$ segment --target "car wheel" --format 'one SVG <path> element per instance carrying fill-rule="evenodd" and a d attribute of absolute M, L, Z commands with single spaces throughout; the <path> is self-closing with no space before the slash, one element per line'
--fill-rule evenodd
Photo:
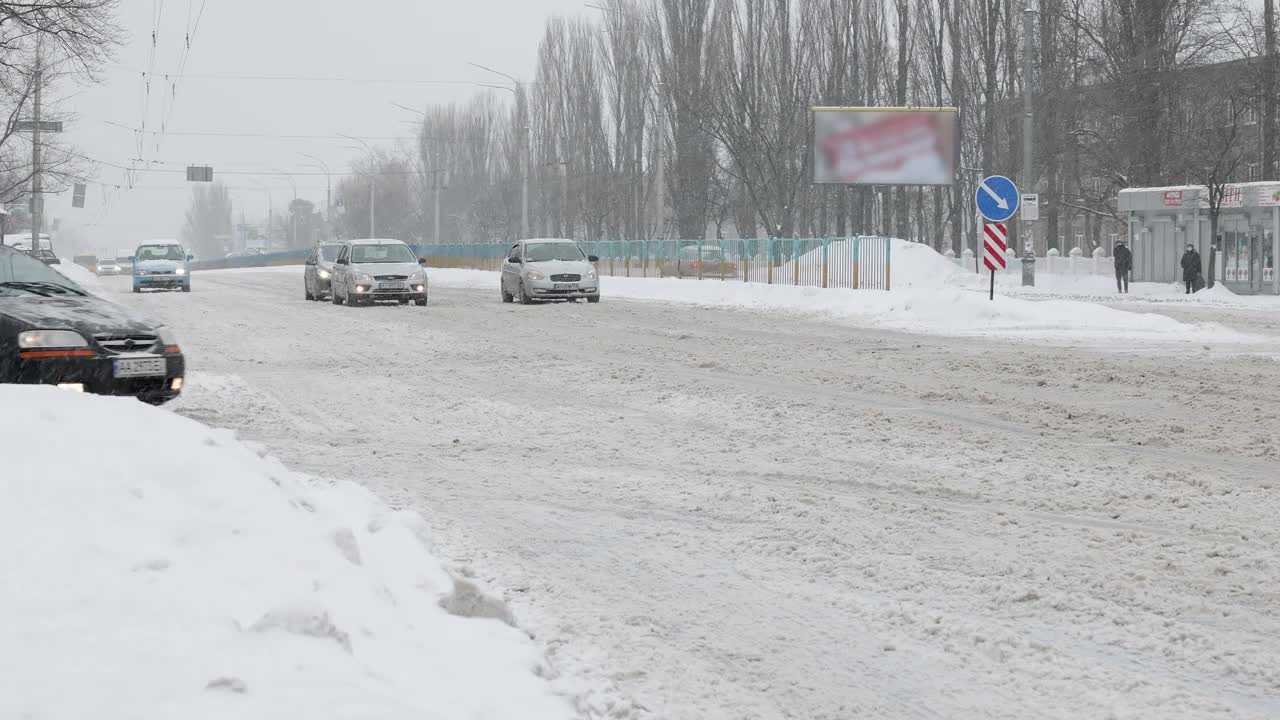
<path fill-rule="evenodd" d="M 501 298 L 503 303 L 514 303 L 514 295 L 513 295 L 505 290 L 505 285 L 500 287 Z"/>
<path fill-rule="evenodd" d="M 599 303 L 601 298 L 599 294 L 595 295 L 589 296 L 587 299 L 589 303 Z"/>
<path fill-rule="evenodd" d="M 304 282 L 304 292 L 305 300 L 309 301 L 313 301 L 317 300 L 317 296 L 311 292 L 310 287 L 307 283 Z"/>
<path fill-rule="evenodd" d="M 337 292 L 335 288 L 331 288 L 331 301 L 333 305 L 342 305 L 343 303 L 341 298 Z"/>
<path fill-rule="evenodd" d="M 421 307 L 425 307 L 428 303 L 428 299 L 425 295 L 421 298 L 418 298 L 414 301 L 417 306 Z"/>
<path fill-rule="evenodd" d="M 524 305 L 532 305 L 534 301 L 531 295 L 530 296 L 525 285 L 522 280 L 520 285 L 519 292 L 520 303 Z"/>
<path fill-rule="evenodd" d="M 182 288 L 182 292 L 186 293 L 190 293 L 191 291 L 191 286 L 189 285 L 184 285 Z"/>
<path fill-rule="evenodd" d="M 133 288 L 133 292 L 136 293 L 141 293 L 141 288 L 134 286 Z"/>

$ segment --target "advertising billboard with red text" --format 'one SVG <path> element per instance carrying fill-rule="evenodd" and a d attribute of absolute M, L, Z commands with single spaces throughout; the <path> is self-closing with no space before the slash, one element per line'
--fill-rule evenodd
<path fill-rule="evenodd" d="M 863 108 L 814 107 L 814 182 L 826 184 L 905 185 L 950 185 L 954 183 L 958 164 L 959 114 L 955 108 Z"/>

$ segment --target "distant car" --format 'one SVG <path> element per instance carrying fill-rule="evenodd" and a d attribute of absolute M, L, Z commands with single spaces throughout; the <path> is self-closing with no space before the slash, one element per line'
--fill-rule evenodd
<path fill-rule="evenodd" d="M 177 243 L 158 241 L 138 246 L 132 259 L 133 292 L 140 293 L 144 290 L 155 289 L 179 289 L 183 292 L 191 292 L 191 281 L 188 264 L 192 257 Z"/>
<path fill-rule="evenodd" d="M 306 300 L 324 300 L 331 292 L 331 285 L 335 267 L 334 262 L 343 248 L 343 243 L 323 243 L 315 247 L 307 259 L 304 270 L 304 288 Z"/>
<path fill-rule="evenodd" d="M 86 292 L 67 277 L 22 253 L 0 246 L 0 383 L 57 385 L 72 390 L 107 395 L 132 396 L 155 405 L 177 398 L 183 388 L 186 361 L 171 330 L 138 317 L 127 309 Z"/>
<path fill-rule="evenodd" d="M 721 247 L 713 245 L 692 245 L 679 248 L 675 260 L 666 260 L 660 264 L 660 273 L 665 277 L 736 278 L 738 271 L 738 264 L 726 256 Z"/>
<path fill-rule="evenodd" d="M 424 260 L 418 259 L 407 245 L 401 241 L 392 239 L 363 239 L 345 242 L 334 262 L 334 272 L 331 282 L 331 299 L 333 304 L 361 305 L 391 301 L 406 304 L 412 300 L 417 306 L 426 306 L 428 301 L 428 282 Z"/>
<path fill-rule="evenodd" d="M 598 303 L 600 299 L 600 284 L 598 274 L 593 264 L 598 261 L 597 256 L 588 256 L 575 241 L 566 239 L 530 239 L 513 244 L 503 264 L 500 286 L 502 302 L 511 303 L 518 297 L 522 304 L 531 304 L 536 301 L 560 299 L 574 301 L 585 298 L 589 303 Z"/>
<path fill-rule="evenodd" d="M 99 261 L 95 269 L 96 274 L 100 276 L 116 276 L 124 274 L 128 266 L 127 261 L 123 262 L 113 259 Z"/>

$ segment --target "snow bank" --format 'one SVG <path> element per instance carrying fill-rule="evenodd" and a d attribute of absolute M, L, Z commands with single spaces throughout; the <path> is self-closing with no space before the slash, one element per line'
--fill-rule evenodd
<path fill-rule="evenodd" d="M 52 267 L 87 291 L 100 296 L 104 296 L 108 294 L 96 274 L 68 259 L 62 259 L 61 263 Z"/>
<path fill-rule="evenodd" d="M 828 289 L 709 280 L 637 279 L 606 277 L 601 279 L 604 299 L 619 298 L 768 311 L 799 312 L 852 321 L 865 326 L 918 333 L 957 336 L 984 336 L 1040 339 L 1109 340 L 1120 344 L 1153 340 L 1187 343 L 1254 342 L 1255 338 L 1212 324 L 1186 324 L 1162 315 L 1121 311 L 1092 303 L 1064 300 L 1027 300 L 998 295 L 993 302 L 980 293 L 958 288 L 920 288 L 883 291 Z M 497 292 L 499 273 L 479 271 L 432 269 L 429 280 L 436 287 L 480 289 Z"/>
<path fill-rule="evenodd" d="M 526 636 L 503 622 L 448 614 L 502 615 L 501 604 L 480 595 L 470 583 L 454 581 L 428 550 L 425 524 L 416 514 L 391 511 L 358 486 L 342 484 L 318 488 L 237 442 L 233 436 L 131 400 L 83 396 L 46 387 L 0 386 L 0 452 L 4 465 L 0 496 L 0 655 L 0 717 L 42 719 L 207 718 L 423 719 L 490 718 L 553 719 L 573 717 L 569 703 L 551 692 L 541 656 Z"/>

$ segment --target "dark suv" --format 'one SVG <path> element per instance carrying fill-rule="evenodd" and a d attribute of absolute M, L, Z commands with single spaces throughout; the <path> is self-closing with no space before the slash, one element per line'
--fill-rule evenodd
<path fill-rule="evenodd" d="M 184 357 L 170 329 L 144 320 L 125 308 L 90 294 L 56 270 L 19 251 L 0 246 L 0 383 L 51 384 L 74 390 L 106 395 L 132 396 L 153 404 L 161 404 L 179 396 L 185 377 Z"/>

